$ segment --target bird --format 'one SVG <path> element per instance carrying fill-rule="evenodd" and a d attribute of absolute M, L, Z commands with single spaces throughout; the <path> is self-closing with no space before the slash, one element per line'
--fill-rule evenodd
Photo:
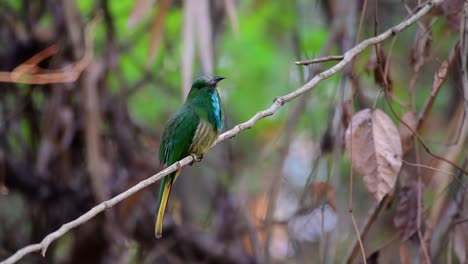
<path fill-rule="evenodd" d="M 218 92 L 217 87 L 218 82 L 226 78 L 220 76 L 216 76 L 212 78 L 202 76 L 194 81 L 184 103 L 167 122 L 163 131 L 159 151 L 159 157 L 160 163 L 167 167 L 187 156 L 194 154 L 200 160 L 216 140 L 222 130 L 224 119 L 221 99 Z M 164 216 L 172 185 L 177 178 L 181 171 L 181 168 L 162 178 L 159 192 L 155 228 L 155 234 L 156 238 L 161 238 Z"/>

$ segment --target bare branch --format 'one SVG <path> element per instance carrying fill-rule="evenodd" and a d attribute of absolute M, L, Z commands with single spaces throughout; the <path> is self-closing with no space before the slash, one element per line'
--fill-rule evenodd
<path fill-rule="evenodd" d="M 87 27 L 85 37 L 85 53 L 82 58 L 75 62 L 60 69 L 50 70 L 41 68 L 37 65 L 42 61 L 56 54 L 58 51 L 57 45 L 53 45 L 41 51 L 23 63 L 19 65 L 11 72 L 0 71 L 0 82 L 32 84 L 43 84 L 62 83 L 75 82 L 87 68 L 90 64 L 93 53 L 93 47 L 92 42 L 96 26 L 100 19 L 100 16 L 96 16 Z"/>
<path fill-rule="evenodd" d="M 319 58 L 308 60 L 300 61 L 296 61 L 295 64 L 298 65 L 307 65 L 319 63 L 331 61 L 338 61 L 343 59 L 343 55 L 337 55 L 333 56 L 330 56 Z"/>
<path fill-rule="evenodd" d="M 15 263 L 26 255 L 40 250 L 43 256 L 44 256 L 49 245 L 54 241 L 72 229 L 88 221 L 93 218 L 98 214 L 108 209 L 142 189 L 158 181 L 163 177 L 176 170 L 185 166 L 195 161 L 193 156 L 188 156 L 147 179 L 140 182 L 124 192 L 114 197 L 95 206 L 90 210 L 76 219 L 63 225 L 57 230 L 48 235 L 39 243 L 28 246 L 18 251 L 0 264 L 10 264 Z"/>
<path fill-rule="evenodd" d="M 318 74 L 310 81 L 298 89 L 286 95 L 276 98 L 273 104 L 267 109 L 256 113 L 252 118 L 245 122 L 235 126 L 234 128 L 220 135 L 215 145 L 229 138 L 233 137 L 243 130 L 249 129 L 257 122 L 261 119 L 274 114 L 283 104 L 288 102 L 315 88 L 317 84 L 335 74 L 342 69 L 355 57 L 367 48 L 378 43 L 382 42 L 392 36 L 397 34 L 404 29 L 413 24 L 430 11 L 435 6 L 443 2 L 445 0 L 432 0 L 423 5 L 415 14 L 399 24 L 376 36 L 365 40 L 345 53 L 341 61 L 329 69 Z"/>
<path fill-rule="evenodd" d="M 268 193 L 268 199 L 265 220 L 265 245 L 264 247 L 265 263 L 270 263 L 271 259 L 270 248 L 273 232 L 272 228 L 274 223 L 274 214 L 276 206 L 277 198 L 281 190 L 282 169 L 290 149 L 291 142 L 294 138 L 294 133 L 297 129 L 301 115 L 306 107 L 308 99 L 306 96 L 302 96 L 296 104 L 293 110 L 289 113 L 283 134 L 283 139 L 279 151 L 279 157 L 278 161 L 273 169 L 276 172 L 271 180 L 271 184 Z M 318 56 L 323 56 L 329 53 L 333 46 L 333 44 L 338 38 L 342 29 L 342 25 L 335 22 L 327 39 Z M 309 80 L 322 70 L 322 67 L 317 66 L 315 67 L 310 66 L 308 70 L 308 75 L 306 80 L 301 70 L 301 83 L 304 83 Z M 296 43 L 297 57 L 298 59 L 300 57 L 298 45 Z"/>
<path fill-rule="evenodd" d="M 435 74 L 432 88 L 430 96 L 426 101 L 423 108 L 420 112 L 418 118 L 417 126 L 417 130 L 420 130 L 423 126 L 427 118 L 435 100 L 436 96 L 446 79 L 450 68 L 456 58 L 456 55 L 458 55 L 459 48 L 456 44 L 451 51 L 448 58 L 443 61 L 438 69 Z"/>
<path fill-rule="evenodd" d="M 213 146 L 237 135 L 242 131 L 252 127 L 260 120 L 264 118 L 272 115 L 276 112 L 286 103 L 300 96 L 316 87 L 322 81 L 328 78 L 344 68 L 348 64 L 359 54 L 369 47 L 385 40 L 413 24 L 426 14 L 435 6 L 443 2 L 445 0 L 432 0 L 423 5 L 416 13 L 397 25 L 377 36 L 365 40 L 345 53 L 341 61 L 329 69 L 318 74 L 310 81 L 298 89 L 286 95 L 276 98 L 270 107 L 262 111 L 257 112 L 252 118 L 245 122 L 237 125 L 235 127 L 219 136 L 217 141 Z M 57 230 L 49 234 L 39 243 L 27 246 L 19 250 L 7 259 L 1 262 L 0 264 L 10 264 L 15 263 L 24 257 L 24 256 L 33 252 L 41 251 L 44 256 L 48 247 L 51 243 L 72 229 L 88 221 L 100 213 L 112 207 L 118 203 L 142 189 L 160 180 L 161 178 L 178 169 L 186 166 L 194 161 L 194 156 L 188 156 L 147 179 L 140 182 L 131 188 L 108 200 L 97 205 L 87 212 L 76 219 L 63 225 Z"/>
<path fill-rule="evenodd" d="M 359 235 L 359 237 L 364 239 L 367 235 L 369 233 L 370 229 L 374 223 L 378 218 L 383 208 L 384 208 L 388 205 L 389 201 L 389 196 L 387 195 L 377 204 L 370 210 L 370 214 L 369 215 L 365 221 L 363 226 L 361 229 L 361 231 L 357 230 L 356 231 Z M 354 242 L 354 244 L 352 249 L 347 259 L 346 263 L 353 263 L 354 258 L 355 259 L 359 252 L 363 248 L 362 243 L 359 239 Z M 355 222 L 354 216 L 352 214 L 352 220 Z"/>

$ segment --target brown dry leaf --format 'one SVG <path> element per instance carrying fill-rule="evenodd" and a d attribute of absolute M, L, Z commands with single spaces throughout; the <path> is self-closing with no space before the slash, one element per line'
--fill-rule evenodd
<path fill-rule="evenodd" d="M 249 221 L 253 226 L 258 237 L 259 243 L 262 248 L 265 247 L 265 241 L 266 237 L 265 230 L 265 218 L 267 213 L 268 201 L 269 198 L 267 194 L 261 196 L 253 199 L 248 202 L 248 207 L 249 213 L 246 215 L 249 217 Z M 282 224 L 274 224 L 272 228 L 273 233 L 272 236 L 272 240 L 270 246 L 270 251 L 276 251 L 275 253 L 271 252 L 274 258 L 283 258 L 287 253 L 287 249 L 286 252 L 288 239 L 287 240 L 288 233 L 287 235 L 286 225 Z M 254 255 L 254 251 L 249 232 L 244 232 L 242 239 L 242 243 L 244 248 L 250 255 Z"/>
<path fill-rule="evenodd" d="M 413 182 L 402 188 L 399 193 L 399 201 L 393 221 L 395 226 L 399 231 L 401 241 L 407 241 L 412 235 L 416 233 L 417 229 L 418 195 L 418 190 L 420 190 L 422 197 L 423 191 L 423 183 Z M 423 207 L 423 202 L 421 198 L 420 211 Z"/>
<path fill-rule="evenodd" d="M 149 67 L 157 54 L 159 48 L 159 44 L 161 39 L 164 32 L 164 27 L 166 19 L 165 19 L 170 6 L 171 0 L 161 0 L 156 14 L 153 19 L 151 30 L 150 46 L 149 51 L 149 55 L 147 61 L 147 67 Z"/>
<path fill-rule="evenodd" d="M 365 185 L 369 192 L 380 202 L 384 196 L 392 190 L 394 186 L 402 164 L 402 150 L 400 136 L 396 127 L 391 120 L 385 113 L 378 109 L 372 111 L 369 109 L 364 109 L 354 115 L 348 128 L 345 136 L 346 148 L 353 164 L 353 166 L 363 177 Z"/>
<path fill-rule="evenodd" d="M 414 141 L 413 134 L 407 126 L 402 123 L 401 123 L 399 127 L 399 131 L 401 139 L 401 141 L 403 149 L 403 154 L 406 154 L 409 150 L 413 148 L 414 144 Z M 405 123 L 414 131 L 416 131 L 417 124 L 418 122 L 417 118 L 417 114 L 414 112 L 408 112 L 403 115 L 402 120 Z"/>
<path fill-rule="evenodd" d="M 154 1 L 155 0 L 137 0 L 130 14 L 129 18 L 127 22 L 127 26 L 128 28 L 132 28 L 139 24 L 145 16 L 150 9 L 151 11 L 151 6 L 153 5 Z"/>
<path fill-rule="evenodd" d="M 264 224 L 263 220 L 264 220 L 266 216 L 266 212 L 268 203 L 268 199 L 266 195 L 263 195 L 259 197 L 251 200 L 249 202 L 248 208 L 249 212 L 248 216 L 250 221 L 251 222 L 258 233 L 260 242 L 263 244 L 265 239 L 264 228 L 263 229 Z"/>
<path fill-rule="evenodd" d="M 335 190 L 334 186 L 327 182 L 323 182 L 317 181 L 319 182 L 313 182 L 311 185 L 311 193 L 313 202 L 319 204 L 317 203 L 327 202 L 332 208 L 336 210 L 336 201 Z"/>
<path fill-rule="evenodd" d="M 444 60 L 439 68 L 436 72 L 434 76 L 434 80 L 432 88 L 432 94 L 436 91 L 438 90 L 445 80 L 447 76 L 450 64 L 451 63 L 447 60 Z"/>
<path fill-rule="evenodd" d="M 392 80 L 388 69 L 385 77 L 385 69 L 388 62 L 388 59 L 381 45 L 377 45 L 377 51 L 375 48 L 373 53 L 369 60 L 368 64 L 366 66 L 366 71 L 372 71 L 374 76 L 374 80 L 379 86 L 388 88 L 389 92 L 393 91 L 392 90 Z"/>

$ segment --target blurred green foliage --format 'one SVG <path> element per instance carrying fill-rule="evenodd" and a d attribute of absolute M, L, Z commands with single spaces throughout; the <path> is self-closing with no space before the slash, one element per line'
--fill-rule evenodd
<path fill-rule="evenodd" d="M 226 76 L 227 80 L 221 84 L 221 92 L 224 98 L 224 107 L 230 119 L 228 125 L 232 126 L 249 118 L 258 111 L 267 108 L 277 96 L 283 95 L 304 84 L 298 71 L 308 72 L 305 67 L 293 65 L 295 60 L 316 57 L 324 45 L 330 31 L 330 26 L 324 24 L 323 18 L 303 14 L 304 10 L 317 10 L 316 3 L 303 1 L 293 1 L 286 3 L 279 1 L 241 1 L 237 7 L 239 34 L 234 34 L 226 17 L 224 27 L 216 45 L 215 74 Z M 163 38 L 157 55 L 150 67 L 146 67 L 150 46 L 150 32 L 152 20 L 157 13 L 158 5 L 151 9 L 135 28 L 128 28 L 127 24 L 135 2 L 131 0 L 108 1 L 108 9 L 111 15 L 119 47 L 125 50 L 119 54 L 117 69 L 108 75 L 107 88 L 113 92 L 118 93 L 125 87 L 132 87 L 148 75 L 146 71 L 152 71 L 156 77 L 150 82 L 146 82 L 130 97 L 128 102 L 132 118 L 140 125 L 150 130 L 162 129 L 162 124 L 182 102 L 181 93 L 181 66 L 183 14 L 180 5 L 172 5 L 165 19 Z M 311 132 L 316 138 L 325 131 L 333 109 L 336 105 L 337 92 L 340 85 L 341 76 L 337 75 L 317 86 L 314 91 L 314 96 L 308 98 L 306 113 L 301 116 L 299 129 Z M 394 83 L 394 95 L 402 101 L 408 101 L 408 82 L 412 73 L 408 46 L 415 34 L 415 27 L 400 34 L 393 48 L 390 72 Z M 261 121 L 253 128 L 253 132 L 247 132 L 246 137 L 267 140 L 278 137 L 277 131 L 283 127 L 285 118 L 293 104 L 289 104 L 273 116 Z M 372 72 L 365 72 L 365 66 L 374 50 L 368 49 L 356 61 L 356 73 L 360 77 L 367 89 L 371 88 L 377 93 L 379 88 L 374 84 Z M 100 12 L 102 3 L 89 0 L 82 0 L 74 2 L 86 24 Z M 419 110 L 426 100 L 433 78 L 421 78 L 416 84 L 416 106 Z M 108 37 L 105 30 L 105 22 L 101 20 L 95 34 L 95 54 L 102 54 Z M 453 40 L 434 44 L 438 47 L 433 49 L 438 54 L 431 60 L 443 60 Z M 435 102 L 436 110 L 445 107 L 449 99 L 449 92 L 442 88 Z M 443 23 L 435 23 L 433 34 L 439 37 L 447 36 Z M 40 17 L 40 26 L 45 27 L 52 27 L 54 22 L 48 14 Z M 375 104 L 389 113 L 388 106 L 382 95 Z M 410 108 L 394 102 L 394 107 L 400 116 Z M 15 10 L 20 10 L 21 4 L 16 1 L 8 0 L 8 5 Z M 435 67 L 424 69 L 421 75 L 430 75 L 436 70 Z M 195 63 L 194 78 L 202 71 Z M 340 54 L 335 46 L 330 54 Z M 389 41 L 384 45 L 387 52 L 391 45 Z M 297 48 L 294 42 L 295 35 L 299 37 Z M 22 131 L 30 133 L 28 128 L 22 126 Z M 323 64 L 324 67 L 332 66 L 333 62 Z M 389 116 L 398 124 L 394 115 Z M 297 54 L 301 54 L 302 58 L 296 58 Z"/>
<path fill-rule="evenodd" d="M 275 97 L 282 95 L 302 85 L 298 72 L 305 69 L 292 63 L 297 59 L 295 53 L 304 54 L 309 58 L 316 56 L 324 44 L 330 30 L 329 25 L 323 25 L 323 19 L 303 14 L 304 10 L 316 10 L 318 7 L 316 2 L 298 1 L 285 2 L 279 1 L 241 1 L 237 7 L 239 26 L 239 35 L 233 34 L 226 17 L 225 26 L 215 51 L 215 74 L 226 76 L 227 80 L 221 86 L 226 110 L 236 123 L 246 120 L 256 112 L 269 106 Z M 129 103 L 132 116 L 138 123 L 151 129 L 158 123 L 166 119 L 181 103 L 181 67 L 182 27 L 183 15 L 180 5 L 172 5 L 165 19 L 163 39 L 157 56 L 149 69 L 156 72 L 159 78 L 149 85 L 145 85 L 131 96 Z M 119 45 L 126 49 L 118 59 L 118 70 L 108 76 L 108 89 L 118 93 L 123 86 L 122 79 L 128 87 L 134 85 L 145 76 L 145 66 L 149 51 L 149 35 L 152 19 L 156 14 L 158 5 L 145 15 L 137 27 L 129 29 L 127 25 L 135 0 L 124 0 L 107 2 Z M 336 76 L 324 83 L 318 86 L 308 104 L 308 114 L 301 118 L 301 129 L 309 129 L 316 135 L 324 131 L 336 93 L 340 78 Z M 395 96 L 403 101 L 408 101 L 408 81 L 412 73 L 407 46 L 414 36 L 415 27 L 400 34 L 393 50 L 398 51 L 403 50 L 408 52 L 393 52 L 392 61 L 405 62 L 401 64 L 392 63 L 390 71 L 393 78 Z M 101 3 L 89 0 L 82 0 L 74 2 L 83 18 L 90 20 L 99 12 Z M 416 85 L 416 108 L 422 107 L 430 89 L 419 87 L 432 85 L 432 78 L 420 78 Z M 357 61 L 356 71 L 366 83 L 372 83 L 373 76 L 363 71 L 372 50 L 368 49 Z M 102 20 L 95 34 L 95 54 L 102 54 L 107 38 Z M 254 129 L 275 128 L 284 121 L 285 111 L 281 111 L 273 117 L 260 122 Z M 443 60 L 453 40 L 434 44 L 436 55 L 432 60 Z M 445 23 L 434 23 L 433 34 L 438 37 L 448 37 L 454 39 L 455 35 L 446 33 Z M 447 89 L 442 89 L 435 103 L 435 108 L 439 109 L 447 105 L 449 94 Z M 51 28 L 54 22 L 48 14 L 40 18 L 40 26 Z M 7 0 L 7 5 L 14 10 L 21 10 L 22 2 Z M 408 108 L 394 102 L 394 106 L 401 116 Z M 299 37 L 299 51 L 295 51 L 293 40 L 295 32 Z M 376 105 L 387 110 L 386 102 L 380 98 Z M 428 68 L 421 75 L 433 73 L 436 69 Z M 384 45 L 387 51 L 390 47 L 390 41 Z M 194 77 L 201 71 L 195 67 Z M 331 53 L 338 53 L 335 47 Z"/>
<path fill-rule="evenodd" d="M 234 35 L 227 22 L 215 52 L 218 56 L 215 60 L 215 74 L 226 76 L 227 80 L 221 86 L 226 113 L 237 123 L 248 119 L 256 112 L 269 106 L 276 96 L 283 95 L 301 85 L 298 72 L 304 68 L 292 64 L 296 59 L 293 44 L 293 33 L 296 32 L 304 38 L 300 40 L 300 53 L 306 50 L 312 56 L 320 50 L 328 34 L 326 28 L 311 24 L 297 28 L 294 5 L 275 2 L 261 5 L 250 2 L 242 2 L 239 8 L 239 36 Z M 132 116 L 139 124 L 155 130 L 155 124 L 163 122 L 181 103 L 181 73 L 180 68 L 182 40 L 182 9 L 173 6 L 166 17 L 164 34 L 158 55 L 149 70 L 155 71 L 163 83 L 157 81 L 143 87 L 131 97 L 129 103 Z M 155 14 L 154 10 L 134 29 L 127 29 L 127 22 L 134 2 L 129 0 L 109 2 L 109 8 L 114 18 L 115 29 L 120 43 L 124 45 L 131 42 L 128 50 L 121 55 L 118 62 L 126 84 L 132 85 L 143 78 L 145 65 L 149 52 L 149 29 L 151 22 L 149 18 Z M 318 92 L 320 98 L 312 103 L 315 110 L 311 111 L 313 119 L 326 120 L 328 100 L 335 93 L 333 88 L 325 87 Z M 285 115 L 283 110 L 274 116 L 259 123 L 254 129 L 259 132 L 267 128 L 275 128 L 283 122 Z M 77 1 L 78 6 L 84 17 L 90 18 L 97 5 L 92 1 Z M 117 92 L 120 88 L 120 79 L 115 72 L 109 78 L 110 89 Z M 106 37 L 102 28 L 96 32 L 96 50 Z M 195 76 L 201 70 L 195 66 Z M 266 130 L 267 137 L 271 133 Z"/>
<path fill-rule="evenodd" d="M 216 47 L 215 74 L 226 76 L 227 80 L 223 82 L 220 89 L 224 99 L 225 110 L 231 119 L 231 125 L 247 120 L 257 112 L 268 107 L 277 96 L 283 95 L 302 85 L 299 71 L 306 71 L 305 67 L 293 65 L 297 59 L 295 54 L 306 54 L 309 58 L 318 54 L 328 35 L 329 29 L 312 18 L 298 16 L 302 3 L 274 1 L 262 2 L 241 1 L 238 7 L 239 35 L 234 34 L 226 17 L 225 25 Z M 150 31 L 152 19 L 157 12 L 158 5 L 149 12 L 145 16 L 135 28 L 128 28 L 127 24 L 135 1 L 131 0 L 107 2 L 119 47 L 126 49 L 119 55 L 117 68 L 108 75 L 107 89 L 118 94 L 124 86 L 131 87 L 143 79 L 147 70 L 156 72 L 157 78 L 149 85 L 145 84 L 132 94 L 128 102 L 132 118 L 141 125 L 151 130 L 160 129 L 161 125 L 182 102 L 181 95 L 181 60 L 183 15 L 181 6 L 173 5 L 166 16 L 163 36 L 157 56 L 149 67 L 145 67 L 149 53 Z M 316 134 L 324 131 L 328 117 L 330 101 L 334 98 L 339 78 L 335 78 L 332 82 L 320 86 L 309 103 L 309 114 L 302 118 L 301 129 L 310 129 Z M 105 44 L 108 40 L 100 2 L 88 0 L 75 1 L 76 7 L 87 25 L 97 14 L 101 14 L 101 20 L 97 27 L 94 38 L 94 54 L 99 55 L 105 52 Z M 254 134 L 246 133 L 265 139 L 271 138 L 284 121 L 287 111 L 280 111 L 273 116 L 264 120 L 254 127 Z M 53 27 L 54 22 L 49 15 L 40 18 L 41 26 L 47 28 Z M 15 10 L 22 8 L 18 1 L 8 0 L 8 5 Z M 300 35 L 298 48 L 294 44 L 294 34 Z M 202 71 L 195 65 L 194 78 Z M 319 120 L 312 124 L 309 120 Z"/>

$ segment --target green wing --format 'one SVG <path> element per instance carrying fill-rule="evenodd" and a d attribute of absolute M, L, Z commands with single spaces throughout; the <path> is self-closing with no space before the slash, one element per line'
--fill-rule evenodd
<path fill-rule="evenodd" d="M 200 120 L 199 116 L 191 109 L 184 104 L 167 123 L 163 133 L 159 151 L 159 158 L 161 163 L 167 166 L 171 165 L 177 161 L 189 155 L 189 149 L 192 142 Z M 180 173 L 180 168 L 179 170 L 168 175 L 163 178 L 161 183 L 157 207 L 157 217 L 155 227 L 155 234 L 158 239 L 162 234 L 162 229 L 165 211 L 166 206 L 169 198 L 171 187 L 178 174 Z"/>
<path fill-rule="evenodd" d="M 201 118 L 190 108 L 183 105 L 167 123 L 163 133 L 159 151 L 159 158 L 161 163 L 169 166 L 190 154 L 188 150 L 191 144 Z"/>

